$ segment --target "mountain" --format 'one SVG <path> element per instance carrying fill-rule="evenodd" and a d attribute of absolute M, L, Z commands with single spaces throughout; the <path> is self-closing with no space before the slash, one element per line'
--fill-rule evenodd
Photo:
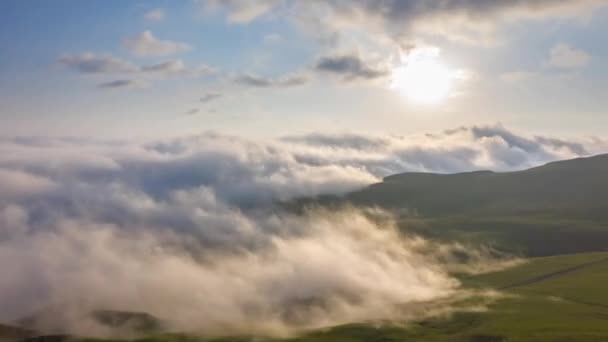
<path fill-rule="evenodd" d="M 337 207 L 349 204 L 359 207 L 379 207 L 396 213 L 399 229 L 431 238 L 491 245 L 503 251 L 529 256 L 543 256 L 572 253 L 608 251 L 608 154 L 590 157 L 559 161 L 522 171 L 508 172 L 479 171 L 451 174 L 421 173 L 402 173 L 387 177 L 381 182 L 342 196 L 323 196 L 299 199 L 286 204 L 286 207 L 297 212 L 314 206 Z"/>
<path fill-rule="evenodd" d="M 602 220 L 608 219 L 608 154 L 593 157 L 554 162 L 538 167 L 522 171 L 501 173 L 488 171 L 481 171 L 453 174 L 415 173 L 404 173 L 386 177 L 382 182 L 345 196 L 348 200 L 360 205 L 374 205 L 386 208 L 405 210 L 424 217 L 433 217 L 470 215 L 483 216 L 510 215 L 574 217 Z"/>

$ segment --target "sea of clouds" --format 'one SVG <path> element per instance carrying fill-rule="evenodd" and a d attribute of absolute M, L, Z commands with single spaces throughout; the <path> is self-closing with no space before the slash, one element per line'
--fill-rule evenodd
<path fill-rule="evenodd" d="M 103 309 L 145 312 L 163 319 L 172 330 L 188 330 L 211 334 L 233 333 L 286 334 L 295 331 L 357 321 L 398 320 L 408 316 L 409 309 L 418 303 L 454 297 L 461 293 L 459 282 L 449 274 L 454 264 L 449 255 L 466 251 L 462 246 L 437 243 L 399 232 L 389 214 L 373 209 L 346 208 L 331 212 L 318 207 L 301 214 L 284 211 L 274 203 L 302 196 L 345 193 L 373 183 L 390 174 L 409 171 L 454 172 L 487 169 L 502 171 L 522 169 L 555 160 L 595 154 L 607 148 L 605 141 L 593 138 L 577 141 L 519 135 L 497 126 L 459 128 L 436 133 L 404 137 L 349 134 L 317 134 L 285 137 L 270 141 L 255 141 L 213 133 L 156 141 L 99 141 L 69 138 L 2 138 L 0 146 L 0 321 L 9 322 L 43 311 L 54 313 L 36 322 L 42 330 L 101 335 L 111 334 L 82 313 Z M 468 250 L 471 269 L 487 261 L 488 253 Z"/>

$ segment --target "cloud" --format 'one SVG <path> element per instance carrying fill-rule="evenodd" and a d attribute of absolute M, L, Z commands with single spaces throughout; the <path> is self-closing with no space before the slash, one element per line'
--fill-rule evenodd
<path fill-rule="evenodd" d="M 118 79 L 120 80 L 116 80 L 107 82 L 103 82 L 98 84 L 97 87 L 103 89 L 129 88 L 131 88 L 136 87 L 140 85 L 140 83 L 134 80 L 130 79 Z"/>
<path fill-rule="evenodd" d="M 273 44 L 278 42 L 281 41 L 282 38 L 280 34 L 276 33 L 272 33 L 264 35 L 263 39 L 264 43 L 269 44 Z"/>
<path fill-rule="evenodd" d="M 6 169 L 0 168 L 0 186 L 3 190 L 0 196 L 0 203 L 4 200 L 31 198 L 47 193 L 54 189 L 55 183 L 51 180 L 42 176 L 38 176 L 27 172 L 28 171 Z"/>
<path fill-rule="evenodd" d="M 584 51 L 568 45 L 568 44 L 561 43 L 556 45 L 551 49 L 548 64 L 553 67 L 557 68 L 568 69 L 575 69 L 583 67 L 590 61 L 591 57 L 588 53 Z"/>
<path fill-rule="evenodd" d="M 315 69 L 320 72 L 336 75 L 347 81 L 359 79 L 374 79 L 384 77 L 389 74 L 388 70 L 378 67 L 374 67 L 363 61 L 357 55 L 340 55 L 338 56 L 330 56 L 322 57 L 316 62 Z"/>
<path fill-rule="evenodd" d="M 270 87 L 282 88 L 298 86 L 302 85 L 308 82 L 309 80 L 308 76 L 304 74 L 299 74 L 297 73 L 284 75 L 276 78 L 272 78 L 264 77 L 249 73 L 242 73 L 244 74 L 237 75 L 232 78 L 234 83 L 251 87 L 262 88 L 272 88 Z"/>
<path fill-rule="evenodd" d="M 284 334 L 303 329 L 360 321 L 404 320 L 423 317 L 417 309 L 422 301 L 436 301 L 464 295 L 450 271 L 489 269 L 497 266 L 484 250 L 426 240 L 399 231 L 390 215 L 377 210 L 348 208 L 330 211 L 316 209 L 300 214 L 283 211 L 273 203 L 301 196 L 347 192 L 374 182 L 389 174 L 407 171 L 453 172 L 481 168 L 513 170 L 557 159 L 595 152 L 599 145 L 606 147 L 599 139 L 576 141 L 520 135 L 498 125 L 466 127 L 435 133 L 403 137 L 354 134 L 314 134 L 271 141 L 256 141 L 212 133 L 171 139 L 143 141 L 101 141 L 36 137 L 0 139 L 0 262 L 3 276 L 0 280 L 0 320 L 9 321 L 51 307 L 62 309 L 35 323 L 48 330 L 101 335 L 112 334 L 85 317 L 91 309 L 108 309 L 147 312 L 167 321 L 173 331 L 192 330 L 205 333 Z M 464 252 L 472 262 L 462 265 L 455 261 Z"/>
<path fill-rule="evenodd" d="M 500 76 L 500 80 L 501 80 L 508 83 L 516 83 L 525 81 L 530 79 L 536 75 L 534 72 L 520 71 L 513 71 L 511 72 L 506 72 L 501 74 Z"/>
<path fill-rule="evenodd" d="M 209 0 L 207 1 L 200 1 L 204 8 L 210 10 L 214 10 L 221 7 L 226 8 L 228 13 L 227 17 L 229 22 L 236 23 L 247 23 L 267 13 L 278 5 L 282 3 L 282 0 L 260 0 L 256 1 L 240 0 Z"/>
<path fill-rule="evenodd" d="M 200 99 L 201 103 L 208 103 L 216 100 L 222 97 L 223 95 L 223 94 L 215 92 L 211 92 L 203 95 Z"/>
<path fill-rule="evenodd" d="M 84 74 L 117 75 L 123 76 L 124 78 L 106 81 L 97 84 L 98 88 L 106 89 L 136 87 L 147 84 L 151 80 L 159 80 L 179 77 L 188 78 L 194 78 L 207 76 L 215 74 L 216 70 L 206 65 L 202 65 L 194 68 L 187 66 L 181 59 L 170 60 L 154 64 L 142 65 L 137 65 L 109 55 L 95 55 L 91 53 L 86 53 L 79 55 L 67 55 L 62 57 L 57 61 L 61 64 L 74 71 Z M 134 75 L 140 79 L 133 79 Z"/>
<path fill-rule="evenodd" d="M 135 72 L 139 69 L 134 65 L 128 62 L 114 57 L 110 55 L 96 55 L 88 52 L 77 55 L 66 55 L 59 58 L 58 62 L 68 68 L 81 73 L 128 73 Z"/>
<path fill-rule="evenodd" d="M 408 137 L 378 136 L 358 134 L 325 134 L 317 133 L 308 135 L 284 137 L 283 141 L 294 144 L 298 147 L 297 152 L 298 160 L 313 165 L 322 165 L 329 163 L 363 168 L 372 174 L 381 177 L 402 172 L 435 172 L 444 173 L 463 172 L 484 169 L 500 171 L 509 171 L 523 169 L 559 159 L 573 158 L 601 152 L 605 150 L 604 144 L 591 141 L 570 141 L 539 136 L 529 137 L 512 132 L 499 125 L 481 126 L 464 127 L 439 133 Z M 309 150 L 302 146 L 310 146 Z"/>
<path fill-rule="evenodd" d="M 145 31 L 140 34 L 132 37 L 125 38 L 123 41 L 123 45 L 134 54 L 144 57 L 155 56 L 164 56 L 171 55 L 191 50 L 191 46 L 185 43 L 167 40 L 160 40 L 153 35 L 151 31 Z"/>
<path fill-rule="evenodd" d="M 163 75 L 186 74 L 195 74 L 190 70 L 186 67 L 182 60 L 171 60 L 168 61 L 150 65 L 145 65 L 140 68 L 141 72 L 146 73 L 158 74 Z"/>
<path fill-rule="evenodd" d="M 144 14 L 144 18 L 149 21 L 163 21 L 165 17 L 165 12 L 164 10 L 160 8 L 156 8 L 148 11 Z"/>
<path fill-rule="evenodd" d="M 80 55 L 68 55 L 61 57 L 58 61 L 62 64 L 71 69 L 78 72 L 88 74 L 158 74 L 162 75 L 181 74 L 186 74 L 194 76 L 208 75 L 216 72 L 210 67 L 203 65 L 198 68 L 189 68 L 179 59 L 162 62 L 155 64 L 138 66 L 134 64 L 109 55 L 97 55 L 90 53 L 85 53 Z"/>
<path fill-rule="evenodd" d="M 550 18 L 568 19 L 580 17 L 605 4 L 604 0 L 582 0 L 578 1 L 548 0 L 533 1 L 521 0 L 489 1 L 451 0 L 444 1 L 422 0 L 340 0 L 293 2 L 287 1 L 268 1 L 252 2 L 233 0 L 212 1 L 213 7 L 223 6 L 228 13 L 228 20 L 232 22 L 246 23 L 269 13 L 280 16 L 288 16 L 308 29 L 329 38 L 328 41 L 355 32 L 390 41 L 405 46 L 416 42 L 420 36 L 432 35 L 474 44 L 491 42 L 495 40 L 496 32 L 510 23 L 522 20 L 542 20 Z"/>
<path fill-rule="evenodd" d="M 301 143 L 322 148 L 323 147 L 339 148 L 361 150 L 372 150 L 386 148 L 391 143 L 390 139 L 379 137 L 368 136 L 350 133 L 334 134 L 331 135 L 319 133 L 312 133 L 302 136 L 289 136 L 281 138 L 283 141 Z"/>

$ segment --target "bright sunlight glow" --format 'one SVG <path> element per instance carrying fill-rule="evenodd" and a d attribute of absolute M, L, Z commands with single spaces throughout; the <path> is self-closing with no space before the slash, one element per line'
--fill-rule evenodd
<path fill-rule="evenodd" d="M 391 89 L 394 89 L 411 100 L 417 102 L 433 104 L 439 103 L 449 95 L 452 88 L 453 74 L 433 57 L 427 57 L 425 58 L 415 58 L 408 60 L 406 64 L 393 69 Z"/>

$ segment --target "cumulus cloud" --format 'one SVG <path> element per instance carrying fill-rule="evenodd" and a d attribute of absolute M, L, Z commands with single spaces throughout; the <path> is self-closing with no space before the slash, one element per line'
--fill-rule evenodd
<path fill-rule="evenodd" d="M 568 44 L 561 43 L 556 45 L 551 49 L 548 64 L 553 67 L 557 68 L 568 69 L 574 69 L 578 68 L 583 67 L 590 61 L 591 57 L 588 53 L 584 51 L 568 45 Z"/>
<path fill-rule="evenodd" d="M 164 56 L 171 55 L 187 51 L 191 49 L 191 46 L 185 43 L 168 40 L 162 40 L 154 36 L 151 31 L 145 31 L 133 37 L 128 37 L 123 40 L 123 45 L 133 53 L 139 56 L 145 57 L 152 56 Z"/>
<path fill-rule="evenodd" d="M 360 79 L 374 79 L 387 76 L 390 72 L 385 68 L 370 65 L 366 62 L 356 55 L 338 55 L 336 56 L 328 56 L 322 57 L 315 63 L 315 70 L 321 72 L 339 76 L 346 81 Z"/>
<path fill-rule="evenodd" d="M 417 303 L 462 295 L 458 281 L 449 275 L 451 271 L 492 269 L 496 264 L 486 265 L 490 253 L 453 244 L 437 243 L 399 232 L 390 216 L 378 210 L 346 208 L 329 212 L 319 208 L 300 214 L 286 212 L 272 205 L 275 201 L 326 193 L 344 193 L 377 181 L 387 174 L 415 170 L 453 172 L 475 168 L 516 169 L 556 159 L 592 153 L 599 140 L 577 142 L 544 137 L 525 137 L 498 126 L 460 128 L 432 134 L 405 137 L 346 134 L 317 134 L 272 141 L 254 141 L 212 133 L 159 141 L 94 141 L 86 139 L 32 138 L 0 138 L 0 265 L 4 276 L 0 280 L 0 320 L 9 321 L 54 307 L 62 308 L 34 323 L 46 330 L 105 335 L 111 333 L 86 317 L 91 310 L 104 309 L 146 312 L 165 320 L 173 329 L 218 334 L 228 331 L 235 333 L 283 334 L 297 330 L 364 320 L 404 320 L 412 316 Z M 473 261 L 463 265 L 456 260 L 464 251 Z"/>
<path fill-rule="evenodd" d="M 288 74 L 275 78 L 259 76 L 251 73 L 243 73 L 233 77 L 233 82 L 241 85 L 258 88 L 272 88 L 270 87 L 282 88 L 298 86 L 302 85 L 308 82 L 310 78 L 306 75 L 300 73 Z"/>
<path fill-rule="evenodd" d="M 571 158 L 602 152 L 605 146 L 592 140 L 578 141 L 569 141 L 539 136 L 529 137 L 512 132 L 499 125 L 481 126 L 463 127 L 438 133 L 407 137 L 385 136 L 375 136 L 356 134 L 323 134 L 317 133 L 308 135 L 284 137 L 282 141 L 295 143 L 298 147 L 298 157 L 301 161 L 313 164 L 322 164 L 331 161 L 364 168 L 374 175 L 383 176 L 406 171 L 450 173 L 486 169 L 505 171 L 522 169 L 559 159 Z M 302 148 L 302 145 L 310 146 L 310 149 Z"/>

